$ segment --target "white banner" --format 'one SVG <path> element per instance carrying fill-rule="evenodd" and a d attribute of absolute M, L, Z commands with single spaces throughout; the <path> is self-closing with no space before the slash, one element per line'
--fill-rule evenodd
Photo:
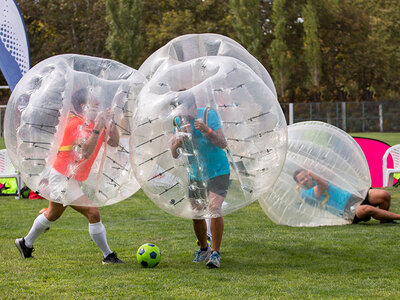
<path fill-rule="evenodd" d="M 14 0 L 0 0 L 0 68 L 11 89 L 16 85 L 21 77 L 29 70 L 30 66 L 29 45 L 23 18 L 17 4 Z"/>

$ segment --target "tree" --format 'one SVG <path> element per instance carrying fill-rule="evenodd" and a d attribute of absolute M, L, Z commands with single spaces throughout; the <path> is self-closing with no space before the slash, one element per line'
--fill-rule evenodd
<path fill-rule="evenodd" d="M 105 12 L 104 0 L 42 0 L 38 1 L 24 0 L 17 1 L 25 20 L 30 47 L 31 55 L 31 66 L 42 60 L 55 55 L 69 53 L 83 54 L 100 57 L 109 57 L 109 53 L 104 46 L 104 42 L 108 32 L 107 24 L 104 21 L 104 10 Z"/>
<path fill-rule="evenodd" d="M 398 13 L 400 6 L 399 1 L 380 1 L 357 0 L 353 4 L 365 11 L 369 17 L 370 29 L 369 39 L 371 44 L 375 50 L 374 59 L 379 61 L 379 65 L 373 70 L 375 75 L 371 86 L 368 91 L 363 93 L 367 93 L 371 90 L 377 94 L 380 98 L 397 99 L 400 95 L 398 88 L 400 84 L 400 72 L 397 71 L 400 69 L 400 23 Z"/>
<path fill-rule="evenodd" d="M 30 44 L 32 66 L 48 57 L 65 53 L 73 53 L 114 59 L 137 68 L 151 54 L 172 39 L 184 34 L 212 32 L 225 35 L 238 41 L 254 55 L 272 74 L 278 93 L 283 101 L 300 101 L 317 92 L 321 101 L 367 100 L 399 97 L 400 73 L 400 22 L 398 16 L 400 1 L 370 0 L 299 0 L 293 1 L 275 0 L 118 0 L 17 0 L 24 17 Z"/>
<path fill-rule="evenodd" d="M 233 31 L 231 17 L 229 14 L 229 0 L 195 0 L 191 1 L 183 0 L 165 0 L 161 1 L 151 0 L 146 0 L 143 16 L 144 22 L 146 26 L 145 41 L 146 39 L 145 49 L 144 53 L 149 55 L 173 39 L 181 35 L 195 33 L 216 33 L 230 36 Z"/>
<path fill-rule="evenodd" d="M 260 56 L 262 32 L 261 29 L 260 15 L 261 11 L 260 2 L 259 0 L 230 0 L 230 11 L 232 16 L 233 26 L 235 31 L 235 35 L 241 44 L 245 46 L 248 51 L 256 57 L 259 58 Z"/>
<path fill-rule="evenodd" d="M 110 52 L 113 59 L 130 66 L 137 68 L 140 66 L 139 58 L 142 54 L 143 45 L 142 24 L 141 26 L 143 8 L 143 4 L 141 0 L 106 0 L 106 19 L 110 27 L 110 31 L 106 41 L 106 47 Z"/>
<path fill-rule="evenodd" d="M 376 75 L 376 71 L 380 63 L 380 58 L 378 48 L 370 39 L 370 18 L 364 9 L 355 5 L 352 0 L 344 0 L 337 3 L 333 0 L 327 2 L 326 7 L 330 14 L 321 24 L 321 33 L 322 41 L 321 46 L 324 62 L 322 66 L 323 71 L 324 91 L 325 95 L 340 101 L 364 99 L 362 100 L 371 100 L 372 96 L 373 82 Z"/>
<path fill-rule="evenodd" d="M 318 33 L 318 20 L 315 9 L 313 5 L 312 1 L 309 0 L 303 8 L 302 15 L 303 15 L 304 37 L 304 46 L 305 60 L 308 67 L 308 71 L 310 76 L 310 82 L 313 100 L 319 100 L 319 90 L 321 67 L 321 54 L 319 38 Z"/>
<path fill-rule="evenodd" d="M 285 39 L 286 35 L 287 15 L 285 11 L 285 0 L 275 0 L 273 3 L 273 11 L 271 20 L 274 25 L 274 32 L 273 30 L 274 39 L 268 52 L 271 56 L 272 68 L 272 75 L 274 79 L 274 82 L 278 89 L 278 92 L 285 102 L 286 96 L 285 91 L 289 82 L 292 63 L 292 55 L 287 46 Z"/>

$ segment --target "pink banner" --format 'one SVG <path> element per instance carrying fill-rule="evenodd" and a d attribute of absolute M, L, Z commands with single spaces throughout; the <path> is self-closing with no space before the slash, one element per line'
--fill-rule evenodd
<path fill-rule="evenodd" d="M 383 165 L 383 157 L 387 149 L 389 149 L 391 146 L 381 141 L 373 139 L 357 137 L 354 138 L 362 149 L 366 157 L 368 164 L 370 172 L 371 177 L 372 187 L 383 187 L 383 173 L 382 169 Z M 393 165 L 393 161 L 391 156 L 389 155 L 387 162 L 387 167 L 392 169 Z"/>

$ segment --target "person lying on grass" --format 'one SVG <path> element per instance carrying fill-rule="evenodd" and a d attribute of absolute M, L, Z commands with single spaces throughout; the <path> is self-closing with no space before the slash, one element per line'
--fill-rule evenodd
<path fill-rule="evenodd" d="M 358 198 L 350 193 L 335 186 L 315 174 L 303 169 L 299 169 L 293 173 L 293 178 L 302 189 L 301 196 L 307 203 L 327 210 L 334 214 L 345 217 L 348 215 L 354 216 L 350 211 L 351 206 L 358 202 L 361 202 L 356 208 L 354 217 L 352 223 L 366 222 L 373 218 L 383 223 L 393 222 L 393 220 L 400 220 L 400 215 L 389 211 L 391 200 L 391 196 L 388 191 L 379 189 L 370 188 L 364 200 Z"/>

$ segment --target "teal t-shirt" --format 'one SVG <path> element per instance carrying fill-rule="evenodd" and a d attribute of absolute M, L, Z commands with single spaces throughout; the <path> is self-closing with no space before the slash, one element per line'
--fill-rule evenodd
<path fill-rule="evenodd" d="M 190 121 L 192 129 L 192 140 L 183 144 L 186 152 L 193 154 L 195 149 L 197 152 L 197 158 L 194 154 L 188 157 L 190 168 L 190 178 L 195 180 L 206 181 L 214 177 L 222 175 L 226 175 L 230 173 L 230 166 L 226 154 L 224 150 L 216 146 L 204 135 L 198 130 L 194 126 L 195 119 Z M 207 114 L 207 126 L 215 131 L 221 128 L 221 124 L 217 113 L 210 108 Z M 197 108 L 197 115 L 196 119 L 200 119 L 204 121 L 203 118 L 205 108 Z M 179 119 L 177 122 L 179 127 Z"/>
<path fill-rule="evenodd" d="M 301 196 L 305 201 L 314 206 L 319 206 L 324 209 L 325 209 L 334 214 L 339 216 L 343 215 L 343 212 L 346 206 L 346 204 L 350 198 L 352 194 L 333 185 L 329 184 L 328 189 L 317 198 L 315 197 L 314 188 L 317 185 L 314 181 L 314 187 L 310 189 L 302 191 Z"/>

